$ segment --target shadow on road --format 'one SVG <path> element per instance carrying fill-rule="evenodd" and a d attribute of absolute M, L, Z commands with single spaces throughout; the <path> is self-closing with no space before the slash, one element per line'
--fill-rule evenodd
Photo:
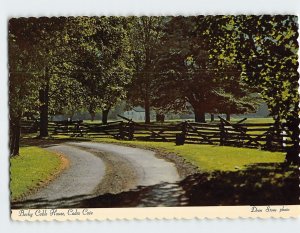
<path fill-rule="evenodd" d="M 187 199 L 183 196 L 184 192 L 181 187 L 177 184 L 162 183 L 162 184 L 144 187 L 141 186 L 133 190 L 116 194 L 110 194 L 110 193 L 98 196 L 85 195 L 81 196 L 76 196 L 54 200 L 38 199 L 27 200 L 25 201 L 14 202 L 10 205 L 12 209 L 29 208 L 27 209 L 34 208 L 97 208 L 120 207 L 138 207 L 148 206 L 146 207 L 155 206 L 175 206 L 185 204 L 184 200 Z"/>

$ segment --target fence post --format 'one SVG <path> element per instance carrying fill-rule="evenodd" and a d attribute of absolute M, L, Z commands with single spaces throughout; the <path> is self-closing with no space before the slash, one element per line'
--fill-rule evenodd
<path fill-rule="evenodd" d="M 187 131 L 187 122 L 185 122 L 187 121 L 183 122 L 182 127 L 182 133 L 184 137 L 186 137 Z"/>
<path fill-rule="evenodd" d="M 176 134 L 176 139 L 175 141 L 176 145 L 184 145 L 185 140 L 187 131 L 187 122 L 183 122 L 182 124 L 181 122 L 181 131 L 183 132 Z"/>
<path fill-rule="evenodd" d="M 123 122 L 120 122 L 119 131 L 119 137 L 120 139 L 124 139 L 124 129 Z"/>
<path fill-rule="evenodd" d="M 265 147 L 267 150 L 271 150 L 272 149 L 273 133 L 272 134 L 273 130 L 273 126 L 271 126 L 271 128 L 269 130 L 266 135 L 266 142 Z"/>
<path fill-rule="evenodd" d="M 275 123 L 275 131 L 276 143 L 280 150 L 281 149 L 283 148 L 283 139 L 281 130 L 280 123 L 281 122 L 277 121 Z"/>
<path fill-rule="evenodd" d="M 134 123 L 133 122 L 129 122 L 128 137 L 129 140 L 132 140 L 134 137 Z"/>
<path fill-rule="evenodd" d="M 220 145 L 223 146 L 225 144 L 225 140 L 226 136 L 224 124 L 222 120 L 221 119 L 219 128 L 220 130 Z"/>

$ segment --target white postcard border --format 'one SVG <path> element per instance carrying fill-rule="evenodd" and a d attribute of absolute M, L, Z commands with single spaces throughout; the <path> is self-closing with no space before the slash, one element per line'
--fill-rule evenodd
<path fill-rule="evenodd" d="M 71 221 L 100 220 L 117 220 L 124 219 L 128 220 L 135 219 L 189 219 L 197 218 L 200 219 L 227 218 L 231 219 L 244 218 L 283 218 L 300 217 L 300 205 L 271 205 L 269 206 L 225 206 L 185 207 L 158 207 L 114 208 L 94 208 L 50 209 L 13 209 L 11 215 L 12 220 L 21 221 L 64 221 L 68 220 Z"/>

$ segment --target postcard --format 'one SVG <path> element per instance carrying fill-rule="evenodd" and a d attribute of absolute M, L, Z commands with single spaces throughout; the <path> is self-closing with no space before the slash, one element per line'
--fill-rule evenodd
<path fill-rule="evenodd" d="M 227 218 L 287 218 L 300 216 L 299 161 L 299 128 L 298 17 L 294 15 L 196 15 L 190 16 L 112 16 L 43 17 L 13 18 L 8 20 L 9 72 L 9 131 L 10 187 L 11 219 L 21 221 L 49 221 L 118 219 Z"/>

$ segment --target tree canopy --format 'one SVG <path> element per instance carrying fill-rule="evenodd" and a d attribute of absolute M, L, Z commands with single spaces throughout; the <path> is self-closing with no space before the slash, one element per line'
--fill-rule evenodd
<path fill-rule="evenodd" d="M 251 15 L 223 16 L 209 16 L 173 17 L 169 16 L 117 17 L 90 17 L 28 18 L 10 19 L 9 24 L 9 57 L 10 147 L 12 156 L 18 153 L 18 142 L 20 134 L 20 120 L 27 113 L 39 113 L 40 129 L 40 137 L 48 136 L 47 126 L 49 114 L 62 113 L 71 115 L 79 109 L 86 109 L 93 117 L 97 111 L 102 111 L 102 121 L 106 123 L 109 110 L 113 108 L 121 101 L 125 101 L 132 106 L 142 105 L 145 109 L 145 122 L 150 123 L 150 109 L 155 110 L 159 114 L 185 111 L 191 105 L 195 115 L 195 121 L 205 121 L 205 113 L 216 113 L 237 114 L 255 111 L 262 98 L 267 104 L 272 116 L 279 122 L 297 120 L 299 109 L 298 81 L 299 75 L 297 71 L 298 66 L 297 17 L 291 15 L 257 16 Z"/>

